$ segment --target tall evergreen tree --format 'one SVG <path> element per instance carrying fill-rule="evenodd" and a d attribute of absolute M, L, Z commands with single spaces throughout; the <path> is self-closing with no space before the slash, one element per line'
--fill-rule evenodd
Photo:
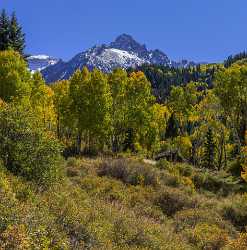
<path fill-rule="evenodd" d="M 166 130 L 166 138 L 173 138 L 177 136 L 178 136 L 179 132 L 179 127 L 178 120 L 176 118 L 174 113 L 172 113 L 168 121 L 168 122 Z"/>
<path fill-rule="evenodd" d="M 9 37 L 11 44 L 11 48 L 16 51 L 17 51 L 22 55 L 23 55 L 25 46 L 25 35 L 22 31 L 22 27 L 19 24 L 17 20 L 17 18 L 15 12 L 14 12 L 11 17 L 9 31 Z"/>
<path fill-rule="evenodd" d="M 216 145 L 213 136 L 213 132 L 211 128 L 209 128 L 206 135 L 206 140 L 204 146 L 205 147 L 204 152 L 204 166 L 208 168 L 214 168 L 215 166 L 215 153 Z"/>
<path fill-rule="evenodd" d="M 11 45 L 10 38 L 9 33 L 10 35 L 10 21 L 8 16 L 5 10 L 3 9 L 0 15 L 0 51 L 6 50 L 9 49 Z"/>
<path fill-rule="evenodd" d="M 24 54 L 25 42 L 25 36 L 23 32 L 22 33 L 22 28 L 19 24 L 15 13 L 12 14 L 11 18 L 9 18 L 5 10 L 2 10 L 2 11 L 0 15 L 0 51 L 9 50 L 7 49 L 12 49 L 18 52 L 22 55 Z"/>

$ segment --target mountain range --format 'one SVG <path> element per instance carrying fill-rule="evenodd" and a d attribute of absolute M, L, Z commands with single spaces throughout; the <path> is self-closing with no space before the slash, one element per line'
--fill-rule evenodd
<path fill-rule="evenodd" d="M 64 62 L 63 60 L 44 55 L 30 56 L 28 60 L 29 67 L 32 72 L 37 70 L 41 72 L 46 82 L 49 83 L 64 79 L 69 79 L 74 72 L 79 68 L 80 69 L 86 65 L 90 71 L 91 70 L 96 67 L 104 72 L 108 73 L 117 68 L 121 68 L 126 69 L 132 67 L 134 68 L 144 64 L 153 64 L 174 67 L 185 67 L 195 65 L 195 63 L 184 60 L 177 62 L 170 60 L 166 54 L 160 50 L 157 49 L 153 50 L 148 50 L 146 46 L 139 43 L 130 36 L 131 35 L 123 34 L 116 38 L 116 40 L 107 45 L 104 44 L 95 46 L 87 50 L 76 55 L 70 60 L 68 62 Z"/>

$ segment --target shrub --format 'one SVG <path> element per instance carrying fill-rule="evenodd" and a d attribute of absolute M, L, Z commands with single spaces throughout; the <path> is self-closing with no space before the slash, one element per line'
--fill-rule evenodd
<path fill-rule="evenodd" d="M 33 190 L 32 190 L 30 185 L 26 184 L 27 185 L 22 184 L 22 185 L 20 184 L 16 186 L 15 186 L 14 190 L 16 195 L 16 198 L 21 201 L 26 201 L 30 199 L 33 199 L 34 197 L 34 195 Z"/>
<path fill-rule="evenodd" d="M 180 180 L 180 176 L 176 174 L 171 174 L 167 172 L 163 171 L 160 174 L 160 179 L 163 184 L 169 186 L 175 187 L 179 187 L 180 183 L 181 184 Z"/>
<path fill-rule="evenodd" d="M 193 180 L 195 184 L 195 186 L 199 189 L 201 188 L 212 192 L 216 192 L 220 190 L 222 188 L 222 184 L 223 184 L 221 179 L 220 179 L 216 176 L 214 176 L 207 172 L 202 173 L 198 172 L 200 173 L 196 173 L 193 177 Z"/>
<path fill-rule="evenodd" d="M 242 168 L 241 163 L 239 159 L 235 159 L 235 160 L 229 163 L 227 167 L 227 169 L 232 175 L 237 177 L 241 176 Z"/>
<path fill-rule="evenodd" d="M 80 176 L 80 171 L 77 169 L 73 168 L 69 167 L 71 168 L 67 168 L 67 176 L 69 177 L 73 177 Z"/>
<path fill-rule="evenodd" d="M 116 180 L 106 178 L 106 177 L 101 178 L 99 177 L 91 176 L 87 176 L 81 180 L 79 184 L 82 189 L 87 191 L 90 195 L 94 195 L 103 199 L 111 201 L 111 202 L 116 200 L 123 201 L 125 198 L 124 185 L 120 182 Z"/>
<path fill-rule="evenodd" d="M 68 236 L 69 240 L 69 247 L 65 248 L 61 247 L 53 248 L 46 248 L 49 249 L 98 249 L 93 247 L 97 244 L 97 240 L 94 233 L 90 232 L 88 223 L 92 220 L 95 221 L 95 212 L 97 215 L 97 209 L 94 202 L 91 208 L 81 191 L 79 194 L 75 188 L 72 193 L 64 192 L 60 194 L 56 193 L 55 198 L 54 197 L 54 193 L 49 193 L 51 201 L 52 206 L 51 207 L 52 211 L 56 216 L 56 223 L 58 223 L 63 232 Z"/>
<path fill-rule="evenodd" d="M 226 202 L 222 207 L 221 211 L 223 215 L 224 218 L 232 222 L 236 227 L 240 229 L 244 229 L 246 227 L 247 223 L 247 194 L 243 194 L 245 195 L 236 195 L 227 201 Z"/>
<path fill-rule="evenodd" d="M 162 170 L 167 169 L 168 169 L 169 165 L 170 167 L 170 162 L 165 159 L 162 159 L 158 161 L 156 165 L 156 167 Z"/>
<path fill-rule="evenodd" d="M 172 164 L 165 160 L 160 160 L 157 165 L 160 169 L 164 169 L 165 170 L 160 172 L 160 178 L 162 183 L 169 186 L 177 187 L 181 185 L 186 186 L 193 192 L 195 191 L 195 187 L 191 177 L 193 172 L 193 168 L 191 165 L 187 164 Z"/>
<path fill-rule="evenodd" d="M 206 249 L 219 250 L 226 245 L 229 239 L 228 235 L 226 231 L 218 227 L 217 225 L 204 223 L 199 223 L 201 224 L 197 224 L 193 230 L 189 230 L 186 232 L 190 241 L 194 244 L 200 249 Z"/>
<path fill-rule="evenodd" d="M 241 233 L 238 238 L 230 241 L 229 242 L 224 249 L 225 250 L 246 250 L 247 248 L 247 234 L 245 233 Z"/>
<path fill-rule="evenodd" d="M 73 157 L 69 157 L 67 160 L 66 165 L 67 167 L 78 168 L 80 166 L 80 162 L 77 158 Z"/>
<path fill-rule="evenodd" d="M 79 177 L 84 177 L 88 175 L 88 174 L 92 174 L 95 175 L 97 170 L 97 165 L 99 160 L 85 159 L 81 159 L 73 157 L 71 157 L 66 160 L 65 165 L 66 173 L 68 177 L 77 177 L 79 178 L 74 178 L 74 180 L 81 178 Z"/>
<path fill-rule="evenodd" d="M 195 185 L 196 189 L 202 189 L 225 196 L 229 195 L 231 192 L 235 192 L 239 190 L 240 190 L 239 180 L 235 179 L 231 176 L 224 172 L 220 172 L 216 173 L 207 171 L 204 172 L 198 171 L 192 176 L 192 180 Z"/>
<path fill-rule="evenodd" d="M 143 228 L 140 227 L 135 225 L 129 221 L 127 221 L 122 218 L 118 218 L 114 221 L 113 226 L 113 241 L 116 245 L 121 246 L 127 246 L 125 245 L 132 246 L 141 246 L 145 247 L 148 243 L 148 238 L 145 234 Z M 133 225 L 130 227 L 131 223 Z"/>
<path fill-rule="evenodd" d="M 158 205 L 166 215 L 171 216 L 175 214 L 177 212 L 184 209 L 189 208 L 193 208 L 197 206 L 197 202 L 194 198 L 179 189 L 167 188 L 161 192 L 158 196 L 155 201 L 156 205 Z"/>
<path fill-rule="evenodd" d="M 193 172 L 193 167 L 191 165 L 187 164 L 178 164 L 176 165 L 179 171 L 182 176 L 188 177 L 192 176 Z"/>
<path fill-rule="evenodd" d="M 4 172 L 1 168 L 0 166 L 0 193 L 6 193 L 10 191 L 10 184 Z"/>
<path fill-rule="evenodd" d="M 0 109 L 0 157 L 5 167 L 13 173 L 24 177 L 28 180 L 34 181 L 38 184 L 47 185 L 51 185 L 59 176 L 59 168 L 61 161 L 60 155 L 61 151 L 61 146 L 56 139 L 39 127 L 37 122 L 30 112 L 28 110 L 10 105 Z"/>
<path fill-rule="evenodd" d="M 174 221 L 175 229 L 177 232 L 181 232 L 187 228 L 195 228 L 196 224 L 207 223 L 214 224 L 221 228 L 226 230 L 231 234 L 235 234 L 235 230 L 231 224 L 223 219 L 220 214 L 213 210 L 209 210 L 202 208 L 197 208 L 195 209 L 188 209 L 180 211 L 178 211 L 174 217 Z"/>
<path fill-rule="evenodd" d="M 144 164 L 137 161 L 132 161 L 124 159 L 117 159 L 119 160 L 105 161 L 100 165 L 100 167 L 98 173 L 99 176 L 108 176 L 114 178 L 119 179 L 126 183 L 133 185 L 151 185 L 156 186 L 159 182 L 158 174 L 155 168 L 151 167 L 150 165 Z"/>
<path fill-rule="evenodd" d="M 31 240 L 28 234 L 26 227 L 23 225 L 16 225 L 14 226 L 9 226 L 0 236 L 0 241 L 1 249 L 11 249 L 22 250 L 26 250 L 31 248 Z"/>
<path fill-rule="evenodd" d="M 107 176 L 122 180 L 127 180 L 128 176 L 128 163 L 126 159 L 117 159 L 119 160 L 105 161 L 100 165 L 98 173 L 99 176 Z"/>

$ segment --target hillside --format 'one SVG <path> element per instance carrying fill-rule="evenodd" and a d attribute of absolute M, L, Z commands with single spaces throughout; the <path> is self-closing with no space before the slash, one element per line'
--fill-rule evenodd
<path fill-rule="evenodd" d="M 62 182 L 51 189 L 40 194 L 34 185 L 14 176 L 2 169 L 1 170 L 0 192 L 1 202 L 0 210 L 1 226 L 4 230 L 0 238 L 1 247 L 5 249 L 169 249 L 173 250 L 190 249 L 246 249 L 246 234 L 240 234 L 247 218 L 246 209 L 246 195 L 236 194 L 241 187 L 224 172 L 216 174 L 210 171 L 198 170 L 189 165 L 183 164 L 168 164 L 162 161 L 156 166 L 148 165 L 137 159 L 81 159 L 69 158 L 65 164 L 66 176 Z"/>

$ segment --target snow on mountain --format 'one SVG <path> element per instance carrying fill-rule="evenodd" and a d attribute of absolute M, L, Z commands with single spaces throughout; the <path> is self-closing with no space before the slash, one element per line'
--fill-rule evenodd
<path fill-rule="evenodd" d="M 36 71 L 41 71 L 49 66 L 54 65 L 60 60 L 55 58 L 54 58 L 47 55 L 31 55 L 33 56 L 29 56 L 27 59 L 29 67 L 29 68 L 32 73 Z"/>
<path fill-rule="evenodd" d="M 86 64 L 89 68 L 93 68 L 96 64 L 97 65 L 99 69 L 105 72 L 109 72 L 113 70 L 112 69 L 120 67 L 121 68 L 126 68 L 138 66 L 146 62 L 144 59 L 138 57 L 136 54 L 132 53 L 122 50 L 111 48 L 107 48 L 101 51 L 101 53 L 97 55 L 88 53 L 84 56 L 89 60 Z"/>
<path fill-rule="evenodd" d="M 167 66 L 184 67 L 189 63 L 187 61 L 182 63 L 176 63 L 172 61 L 168 58 L 166 54 L 159 50 L 148 50 L 145 45 L 140 44 L 136 41 L 129 35 L 123 34 L 116 38 L 116 40 L 108 45 L 104 45 L 95 46 L 85 51 L 80 53 L 75 56 L 68 62 L 64 62 L 61 60 L 57 60 L 53 63 L 50 57 L 49 58 L 45 58 L 41 55 L 39 59 L 37 58 L 33 59 L 40 61 L 44 60 L 45 64 L 40 66 L 35 64 L 38 69 L 42 68 L 41 72 L 43 76 L 47 83 L 50 83 L 59 80 L 65 79 L 69 79 L 72 75 L 77 69 L 82 69 L 85 65 L 90 71 L 94 68 L 98 68 L 104 72 L 110 72 L 116 68 L 121 68 L 126 69 L 130 67 L 135 67 L 139 66 L 143 64 L 154 64 Z"/>
<path fill-rule="evenodd" d="M 29 56 L 28 59 L 33 60 L 33 59 L 42 60 L 46 60 L 50 58 L 48 55 L 32 55 L 34 56 Z"/>

